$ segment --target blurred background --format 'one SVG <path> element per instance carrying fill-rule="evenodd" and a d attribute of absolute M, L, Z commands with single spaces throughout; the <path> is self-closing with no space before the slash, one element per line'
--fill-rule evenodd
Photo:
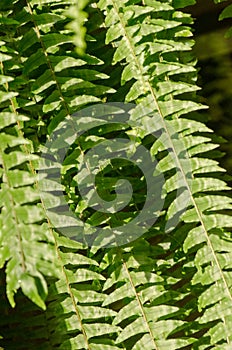
<path fill-rule="evenodd" d="M 227 154 L 220 160 L 221 165 L 226 168 L 229 174 L 232 175 L 232 39 L 225 38 L 225 34 L 232 25 L 232 19 L 219 21 L 218 18 L 223 9 L 230 4 L 232 4 L 232 1 L 225 1 L 220 4 L 216 4 L 211 0 L 197 0 L 197 4 L 188 8 L 195 20 L 194 28 L 196 44 L 194 48 L 194 55 L 198 58 L 199 78 L 198 85 L 203 88 L 200 93 L 205 103 L 209 106 L 209 110 L 206 112 L 209 126 L 219 135 L 225 138 L 228 142 L 221 144 L 221 150 Z"/>

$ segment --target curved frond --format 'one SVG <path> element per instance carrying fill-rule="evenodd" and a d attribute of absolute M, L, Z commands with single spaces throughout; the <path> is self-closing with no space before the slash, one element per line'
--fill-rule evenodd
<path fill-rule="evenodd" d="M 196 60 L 192 55 L 193 39 L 191 16 L 180 9 L 194 4 L 195 0 L 101 0 L 97 2 L 56 0 L 1 0 L 0 7 L 0 123 L 1 134 L 0 157 L 1 206 L 0 221 L 0 288 L 5 302 L 0 305 L 1 321 L 1 334 L 0 345 L 7 349 L 47 349 L 126 350 L 231 349 L 232 339 L 231 213 L 232 203 L 224 171 L 219 164 L 218 139 L 203 121 L 202 112 L 205 107 L 198 96 Z M 70 134 L 63 128 L 76 112 L 93 105 L 100 104 L 105 108 L 105 102 L 121 106 L 120 114 L 128 117 L 128 124 L 116 121 L 117 110 L 110 113 L 111 123 L 100 124 L 97 113 L 77 122 L 80 133 L 68 150 L 61 167 L 53 167 L 40 156 L 57 129 L 66 147 L 70 142 Z M 149 171 L 155 195 L 148 198 L 157 205 L 147 209 L 145 225 L 139 215 L 146 203 L 150 185 L 139 164 L 144 159 L 133 162 L 142 146 L 155 168 L 144 165 Z M 89 166 L 100 163 L 94 184 L 83 197 L 79 186 L 93 179 L 77 167 L 85 155 L 89 156 Z M 52 190 L 43 197 L 39 191 L 37 170 L 44 171 L 43 166 L 51 169 L 51 176 L 43 179 L 44 186 Z M 96 199 L 92 194 L 93 187 L 109 211 L 106 213 L 96 209 Z M 70 224 L 70 213 L 62 209 L 66 205 L 85 225 Z M 133 194 L 125 207 L 115 204 L 117 197 L 124 203 L 131 186 Z M 230 5 L 222 12 L 221 19 L 231 17 Z M 62 177 L 59 183 L 52 177 L 56 172 Z M 109 245 L 116 231 L 115 246 Z M 63 143 L 52 150 L 58 154 Z M 90 153 L 93 147 L 98 147 L 98 154 Z M 110 144 L 111 139 L 120 139 L 117 144 Z M 60 190 L 63 197 L 62 201 L 56 195 Z M 79 231 L 84 239 L 77 242 Z M 50 211 L 57 220 L 51 221 Z M 83 126 L 89 131 L 81 134 Z M 107 153 L 117 156 L 112 160 Z M 135 219 L 136 225 L 127 225 Z"/>
<path fill-rule="evenodd" d="M 232 299 L 231 288 L 231 280 L 213 243 L 217 228 L 231 227 L 231 216 L 226 214 L 226 210 L 231 208 L 231 199 L 225 196 L 221 197 L 221 192 L 229 189 L 223 180 L 215 178 L 215 174 L 221 171 L 216 161 L 206 160 L 204 154 L 216 146 L 209 143 L 202 133 L 208 132 L 203 125 L 198 124 L 199 128 L 194 133 L 194 112 L 202 108 L 194 96 L 196 73 L 194 66 L 194 62 L 188 52 L 192 48 L 191 32 L 189 26 L 191 19 L 188 15 L 179 11 L 170 2 L 162 11 L 162 21 L 159 16 L 163 3 L 157 2 L 152 6 L 146 2 L 142 5 L 138 2 L 132 4 L 130 1 L 101 0 L 99 6 L 106 16 L 105 24 L 109 27 L 106 38 L 107 42 L 113 42 L 116 47 L 113 62 L 121 62 L 124 68 L 121 78 L 122 83 L 129 81 L 133 82 L 130 90 L 126 97 L 126 101 L 136 101 L 138 105 L 132 117 L 138 125 L 147 126 L 147 132 L 151 131 L 154 116 L 159 115 L 158 121 L 154 120 L 157 125 L 165 130 L 165 139 L 157 140 L 158 146 L 154 145 L 151 149 L 153 155 L 157 156 L 158 151 L 168 149 L 169 153 L 160 161 L 158 167 L 164 172 L 170 172 L 173 168 L 178 170 L 166 179 L 165 187 L 168 199 L 174 191 L 178 191 L 180 185 L 183 189 L 169 205 L 164 221 L 164 227 L 170 229 L 172 225 L 173 219 L 177 212 L 185 211 L 181 218 L 186 225 L 195 224 L 186 237 L 186 242 L 191 242 L 191 247 L 197 247 L 199 243 L 203 244 L 195 258 L 195 263 L 198 270 L 192 282 L 205 285 L 203 277 L 207 275 L 207 284 L 213 286 L 220 295 L 218 280 L 222 283 L 225 292 L 223 300 L 212 305 L 210 309 L 205 309 L 205 315 L 214 314 L 214 320 L 218 320 L 217 327 L 221 328 L 220 339 L 211 336 L 211 345 L 216 345 L 218 341 L 230 344 L 230 319 L 226 313 L 230 308 Z M 184 143 L 190 159 L 192 169 L 186 169 L 186 161 L 182 159 L 169 128 L 171 124 L 175 125 L 174 130 L 178 130 L 179 137 Z M 209 322 L 209 318 L 203 315 L 199 320 Z M 189 200 L 186 211 L 185 192 Z M 227 240 L 227 235 L 221 234 L 220 239 Z M 201 310 L 201 296 L 198 303 Z M 189 249 L 185 242 L 185 252 Z M 219 208 L 221 213 L 216 213 Z"/>

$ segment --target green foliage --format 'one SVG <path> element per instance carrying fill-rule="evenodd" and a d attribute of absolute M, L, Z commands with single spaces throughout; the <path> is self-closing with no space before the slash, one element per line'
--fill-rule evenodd
<path fill-rule="evenodd" d="M 232 16 L 232 4 L 231 4 L 224 8 L 224 9 L 220 15 L 219 18 L 220 21 L 226 19 L 231 18 Z M 230 38 L 232 35 L 232 28 L 231 28 L 226 32 L 225 36 L 226 38 Z M 215 3 L 220 3 L 226 0 L 215 0 Z"/>
<path fill-rule="evenodd" d="M 194 42 L 191 29 L 192 17 L 179 9 L 195 1 L 102 0 L 98 2 L 54 0 L 16 0 L 0 2 L 0 81 L 1 175 L 0 254 L 1 276 L 0 288 L 5 302 L 0 304 L 1 316 L 0 346 L 4 349 L 70 349 L 107 350 L 126 349 L 130 350 L 201 349 L 232 349 L 232 295 L 231 256 L 232 240 L 230 231 L 232 224 L 230 213 L 232 205 L 225 176 L 216 159 L 219 155 L 217 138 L 202 121 L 201 111 L 204 107 L 197 96 L 197 76 L 196 61 L 191 52 Z M 111 248 L 88 247 L 84 242 L 77 242 L 64 236 L 53 226 L 39 193 L 37 169 L 41 152 L 50 134 L 74 113 L 85 107 L 100 102 L 132 102 L 137 106 L 132 111 L 130 128 L 115 124 L 94 128 L 80 137 L 70 148 L 62 169 L 62 188 L 66 194 L 66 199 L 73 212 L 90 226 L 100 225 L 107 230 L 130 222 L 142 208 L 146 197 L 146 185 L 140 170 L 129 163 L 113 161 L 104 165 L 95 182 L 99 195 L 109 201 L 115 198 L 114 186 L 117 180 L 124 178 L 130 181 L 135 193 L 125 210 L 105 216 L 93 211 L 82 199 L 77 189 L 77 158 L 95 145 L 114 137 L 135 140 L 135 146 L 143 145 L 148 149 L 152 158 L 158 160 L 158 168 L 164 177 L 163 195 L 164 205 L 155 224 L 139 238 L 125 245 Z M 189 157 L 189 162 L 176 140 L 176 132 Z M 64 228 L 69 217 L 67 213 L 61 219 Z M 66 227 L 68 236 L 72 236 L 72 227 Z M 221 17 L 227 17 L 229 7 Z M 151 135 L 155 130 L 157 138 Z M 94 123 L 94 115 L 89 121 Z"/>

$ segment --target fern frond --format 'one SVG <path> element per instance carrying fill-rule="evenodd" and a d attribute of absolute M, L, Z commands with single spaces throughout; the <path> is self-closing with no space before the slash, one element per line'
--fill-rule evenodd
<path fill-rule="evenodd" d="M 43 141 L 50 121 L 49 132 L 53 130 L 61 120 L 85 104 L 98 101 L 107 92 L 111 92 L 107 86 L 94 84 L 95 80 L 107 78 L 107 75 L 84 66 L 99 65 L 102 61 L 85 53 L 80 57 L 74 51 L 72 31 L 66 29 L 67 20 L 63 13 L 69 8 L 70 2 L 59 2 L 63 6 L 56 7 L 57 1 L 52 2 L 30 1 L 22 8 L 17 2 L 12 15 L 18 22 L 11 20 L 12 12 L 9 12 L 9 24 L 15 24 L 14 35 L 18 38 L 13 43 L 16 48 L 14 59 L 9 55 L 2 53 L 1 60 L 9 60 L 6 70 L 10 72 L 15 68 L 19 77 L 19 82 L 4 74 L 2 76 L 2 116 L 1 125 L 4 131 L 2 149 L 4 170 L 1 175 L 3 176 L 2 193 L 7 199 L 2 211 L 1 219 L 3 224 L 1 266 L 7 261 L 7 289 L 9 299 L 14 306 L 13 295 L 20 286 L 25 294 L 45 310 L 45 299 L 47 299 L 47 310 L 42 314 L 40 327 L 48 327 L 49 345 L 44 339 L 44 346 L 66 348 L 70 346 L 74 348 L 97 349 L 115 349 L 114 340 L 119 328 L 109 322 L 115 313 L 100 306 L 104 296 L 97 290 L 101 289 L 99 284 L 104 278 L 98 271 L 96 261 L 85 256 L 86 252 L 81 244 L 76 244 L 55 234 L 44 211 L 44 205 L 39 204 L 40 200 L 37 189 L 34 185 L 37 180 L 33 166 L 38 157 L 33 153 Z M 49 290 L 43 276 L 57 276 L 58 281 L 49 280 Z M 6 12 L 10 9 L 10 4 L 2 4 Z M 3 46 L 3 51 L 13 52 L 12 48 Z M 12 232 L 16 242 L 12 244 Z M 15 30 L 20 23 L 20 30 Z M 31 322 L 37 322 L 35 317 Z M 12 107 L 7 108 L 10 102 Z M 12 80 L 12 85 L 7 84 Z M 37 339 L 41 336 L 37 333 Z M 17 215 L 13 215 L 15 210 Z"/>
<path fill-rule="evenodd" d="M 118 311 L 113 323 L 121 326 L 123 330 L 120 333 L 116 341 L 117 344 L 123 345 L 127 348 L 136 349 L 146 348 L 153 349 L 166 349 L 168 345 L 172 349 L 179 349 L 187 346 L 195 342 L 194 337 L 187 337 L 187 331 L 191 327 L 185 319 L 187 315 L 191 313 L 194 308 L 191 304 L 186 302 L 183 307 L 184 300 L 188 298 L 190 294 L 188 288 L 188 280 L 177 266 L 174 259 L 174 251 L 170 250 L 168 256 L 165 247 L 165 243 L 161 241 L 152 246 L 147 240 L 141 240 L 132 246 L 124 249 L 119 249 L 106 253 L 102 261 L 102 268 L 107 270 L 107 274 L 110 276 L 104 285 L 104 291 L 108 295 L 102 305 L 108 305 Z M 175 334 L 179 334 L 178 338 Z"/>
<path fill-rule="evenodd" d="M 13 39 L 19 23 L 6 12 L 4 19 L 1 23 L 2 34 L 1 51 L 1 120 L 0 124 L 1 132 L 1 251 L 1 267 L 5 266 L 6 270 L 7 290 L 7 295 L 11 305 L 15 307 L 14 295 L 20 287 L 25 295 L 42 308 L 45 308 L 45 299 L 47 295 L 47 285 L 44 276 L 56 276 L 56 269 L 54 245 L 54 241 L 44 220 L 43 212 L 39 204 L 39 194 L 34 185 L 36 178 L 31 162 L 38 158 L 34 153 L 31 141 L 25 137 L 23 129 L 25 124 L 29 119 L 24 113 L 20 113 L 19 106 L 20 101 L 19 94 L 25 82 L 20 76 L 20 60 L 18 51 L 14 47 L 15 43 Z M 13 72 L 17 72 L 15 78 Z"/>
<path fill-rule="evenodd" d="M 74 50 L 72 29 L 68 29 L 67 17 L 63 16 L 69 8 L 65 2 L 57 9 L 50 10 L 50 6 L 43 8 L 43 15 L 39 14 L 37 7 L 34 3 L 28 2 L 25 10 L 29 13 L 28 22 L 22 29 L 23 38 L 20 44 L 20 54 L 25 57 L 23 75 L 32 82 L 30 90 L 33 98 L 37 103 L 37 110 L 40 107 L 41 116 L 46 115 L 46 118 L 52 118 L 52 123 L 49 127 L 49 132 L 63 119 L 87 104 L 95 102 L 101 101 L 100 97 L 110 90 L 108 87 L 94 84 L 95 80 L 106 78 L 106 75 L 100 74 L 93 69 L 86 69 L 87 65 L 91 66 L 102 64 L 100 60 L 92 56 L 85 54 L 78 56 Z M 34 54 L 34 44 L 37 48 Z M 43 16 L 42 25 L 40 17 Z M 25 42 L 30 43 L 30 46 L 25 44 Z M 29 40 L 32 34 L 33 40 Z M 62 6 L 64 11 L 61 12 Z M 49 24 L 49 32 L 47 27 Z M 46 14 L 46 21 L 44 19 Z"/>
<path fill-rule="evenodd" d="M 105 298 L 101 291 L 101 283 L 105 280 L 104 276 L 99 273 L 99 265 L 96 260 L 87 256 L 88 252 L 80 243 L 76 243 L 65 237 L 57 237 L 57 243 L 60 251 L 59 254 L 63 266 L 59 281 L 56 282 L 50 286 L 48 300 L 47 316 L 50 320 L 49 324 L 50 330 L 50 341 L 54 347 L 59 346 L 60 349 L 66 349 L 69 347 L 77 349 L 115 349 L 114 343 L 115 335 L 120 329 L 111 323 L 112 319 L 115 314 L 115 312 L 102 306 L 102 302 Z"/>
<path fill-rule="evenodd" d="M 189 199 L 188 207 L 181 219 L 186 224 L 195 224 L 187 236 L 187 242 L 192 241 L 192 246 L 196 247 L 199 243 L 203 243 L 201 257 L 206 256 L 202 261 L 196 256 L 196 264 L 198 271 L 193 279 L 193 283 L 205 284 L 196 276 L 201 276 L 206 264 L 208 265 L 203 276 L 208 275 L 208 283 L 217 288 L 218 280 L 222 283 L 225 291 L 225 300 L 212 306 L 211 310 L 218 322 L 217 326 L 221 329 L 220 340 L 215 337 L 211 337 L 211 345 L 216 345 L 219 340 L 231 345 L 229 332 L 230 326 L 230 320 L 226 313 L 231 307 L 232 298 L 231 289 L 231 281 L 213 244 L 216 227 L 231 227 L 231 216 L 214 212 L 212 203 L 215 199 L 216 208 L 227 209 L 231 206 L 231 199 L 225 196 L 222 204 L 221 192 L 229 189 L 225 182 L 216 178 L 214 174 L 221 171 L 216 161 L 204 159 L 202 155 L 216 146 L 207 142 L 206 138 L 194 132 L 194 112 L 203 107 L 195 102 L 196 98 L 191 92 L 195 91 L 196 72 L 189 52 L 193 44 L 189 27 L 191 20 L 190 16 L 175 10 L 175 2 L 168 4 L 158 15 L 162 14 L 162 20 L 156 15 L 160 9 L 158 5 L 163 6 L 163 2 L 156 2 L 153 8 L 146 0 L 144 6 L 127 1 L 101 0 L 99 6 L 106 16 L 105 22 L 109 29 L 106 38 L 108 43 L 113 42 L 116 47 L 113 63 L 120 62 L 124 67 L 122 75 L 122 84 L 130 80 L 134 82 L 126 97 L 126 101 L 136 101 L 137 107 L 132 117 L 137 124 L 147 128 L 147 133 L 152 130 L 152 121 L 160 129 L 165 130 L 165 136 L 156 142 L 151 149 L 152 155 L 157 156 L 158 152 L 168 149 L 169 153 L 159 163 L 158 168 L 167 174 L 173 169 L 177 169 L 176 173 L 166 179 L 165 188 L 167 195 L 167 199 L 181 187 L 183 188 L 169 205 L 164 221 L 164 227 L 170 229 L 175 221 L 175 215 L 186 208 L 185 193 Z M 184 143 L 188 154 L 193 156 L 190 160 L 192 169 L 186 169 L 186 162 L 175 142 L 175 138 L 170 130 L 178 130 L 179 137 Z M 208 132 L 202 124 L 199 130 L 203 132 Z M 169 129 L 172 124 L 176 125 L 174 129 Z M 205 315 L 209 315 L 209 310 L 205 310 Z M 189 122 L 189 129 L 185 127 Z M 203 315 L 199 320 L 205 319 Z M 205 322 L 210 322 L 208 317 Z M 185 117 L 191 113 L 191 117 Z M 199 298 L 199 309 L 201 303 Z"/>

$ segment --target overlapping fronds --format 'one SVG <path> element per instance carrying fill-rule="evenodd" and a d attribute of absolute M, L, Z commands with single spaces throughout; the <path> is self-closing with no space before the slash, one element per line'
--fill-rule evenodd
<path fill-rule="evenodd" d="M 7 299 L 15 306 L 14 296 L 20 287 L 23 292 L 16 295 L 18 305 L 13 312 L 7 303 L 0 308 L 7 317 L 0 322 L 2 327 L 0 345 L 7 349 L 50 349 L 127 350 L 232 349 L 232 316 L 231 235 L 228 231 L 232 225 L 230 213 L 232 205 L 223 171 L 215 159 L 219 155 L 217 138 L 201 120 L 201 110 L 205 108 L 198 100 L 196 60 L 192 56 L 192 17 L 179 9 L 194 4 L 193 0 L 142 0 L 101 0 L 97 3 L 89 1 L 41 0 L 20 0 L 10 2 L 5 0 L 0 3 L 0 51 L 1 73 L 0 79 L 1 177 L 1 212 L 0 265 L 6 274 Z M 56 130 L 61 138 L 64 123 L 84 107 L 106 102 L 117 102 L 131 104 L 126 125 L 117 120 L 105 125 L 97 123 L 94 113 L 83 121 L 77 120 L 77 128 L 86 127 L 87 132 L 81 133 L 69 149 L 62 168 L 60 188 L 65 192 L 65 199 L 76 216 L 90 227 L 85 241 L 77 242 L 61 235 L 56 225 L 52 222 L 38 191 L 36 169 L 40 152 Z M 127 206 L 117 212 L 102 213 L 90 207 L 92 188 L 86 193 L 89 203 L 81 198 L 81 192 L 77 188 L 86 176 L 85 172 L 78 174 L 79 160 L 98 144 L 100 151 L 91 158 L 102 165 L 96 179 L 96 191 L 109 207 L 117 195 L 124 200 L 125 186 L 117 192 L 115 186 L 118 180 L 126 179 L 130 182 L 134 193 Z M 131 163 L 138 147 L 144 147 L 157 169 L 149 169 L 157 197 L 151 197 L 151 203 L 158 199 L 162 207 L 156 206 L 146 212 L 146 226 L 138 215 L 146 201 L 149 183 L 136 162 Z M 55 200 L 53 209 L 68 237 L 75 237 L 75 226 L 69 227 L 69 214 L 62 209 L 61 202 Z M 111 238 L 118 229 L 114 247 L 104 248 L 101 235 L 90 239 L 95 226 L 100 227 Z M 112 137 L 119 140 L 116 159 L 107 158 L 107 153 L 116 154 L 113 144 L 108 143 Z M 54 195 L 59 185 L 50 177 L 47 182 L 54 185 Z M 69 134 L 64 134 L 64 144 L 69 145 Z M 125 150 L 132 155 L 122 161 Z M 127 140 L 133 141 L 134 149 L 126 145 Z M 226 18 L 230 11 L 229 7 L 221 16 Z M 1 279 L 1 289 L 5 288 L 4 275 Z M 30 299 L 24 306 L 24 295 Z M 128 226 L 135 219 L 136 225 Z M 59 153 L 59 147 L 53 151 Z"/>
<path fill-rule="evenodd" d="M 101 74 L 95 70 L 85 67 L 102 63 L 99 59 L 83 54 L 81 58 L 76 54 L 72 43 L 73 33 L 67 26 L 69 20 L 64 15 L 69 8 L 70 2 L 51 2 L 31 1 L 22 3 L 16 1 L 14 5 L 7 2 L 1 4 L 1 75 L 1 177 L 2 181 L 1 204 L 1 267 L 5 267 L 6 273 L 7 296 L 13 307 L 15 304 L 13 296 L 20 287 L 24 294 L 39 306 L 45 309 L 45 300 L 52 287 L 48 290 L 47 283 L 45 277 L 54 277 L 59 280 L 61 285 L 58 289 L 57 296 L 58 301 L 48 306 L 48 314 L 55 304 L 60 305 L 59 293 L 67 293 L 71 301 L 75 306 L 74 294 L 69 286 L 75 279 L 75 274 L 66 272 L 64 267 L 67 263 L 69 255 L 59 251 L 59 244 L 41 203 L 36 183 L 37 179 L 34 164 L 38 159 L 36 152 L 39 148 L 39 144 L 45 139 L 50 119 L 55 119 L 57 123 L 79 107 L 90 102 L 95 102 L 110 89 L 101 85 L 96 86 L 92 81 L 107 78 L 106 74 Z M 82 273 L 82 280 L 88 284 L 93 279 L 100 279 L 98 273 L 89 271 L 85 268 Z M 49 341 L 48 349 L 52 342 L 56 344 L 68 339 L 65 332 L 57 331 L 56 339 Z M 56 320 L 48 333 L 51 338 L 57 324 L 60 320 L 59 315 L 54 313 Z M 101 311 L 99 318 L 109 317 L 113 312 Z M 80 325 L 73 320 L 73 331 L 81 331 Z M 88 259 L 81 255 L 80 265 L 88 265 Z M 43 324 L 46 316 L 37 317 L 42 321 L 40 325 L 43 329 L 48 326 Z M 86 316 L 81 316 L 75 307 L 76 320 L 80 320 Z M 71 310 L 62 312 L 63 316 L 69 318 Z M 78 256 L 75 251 L 72 256 L 76 265 Z M 40 341 L 41 333 L 35 337 L 35 344 Z M 21 348 L 28 348 L 22 338 Z M 25 332 L 31 325 L 29 320 L 29 325 L 24 323 Z M 13 320 L 8 322 L 16 327 L 17 321 Z M 92 331 L 87 325 L 89 337 Z M 85 293 L 88 300 L 88 290 L 88 285 Z M 82 343 L 88 342 L 86 335 Z M 68 257 L 62 260 L 62 254 Z"/>

